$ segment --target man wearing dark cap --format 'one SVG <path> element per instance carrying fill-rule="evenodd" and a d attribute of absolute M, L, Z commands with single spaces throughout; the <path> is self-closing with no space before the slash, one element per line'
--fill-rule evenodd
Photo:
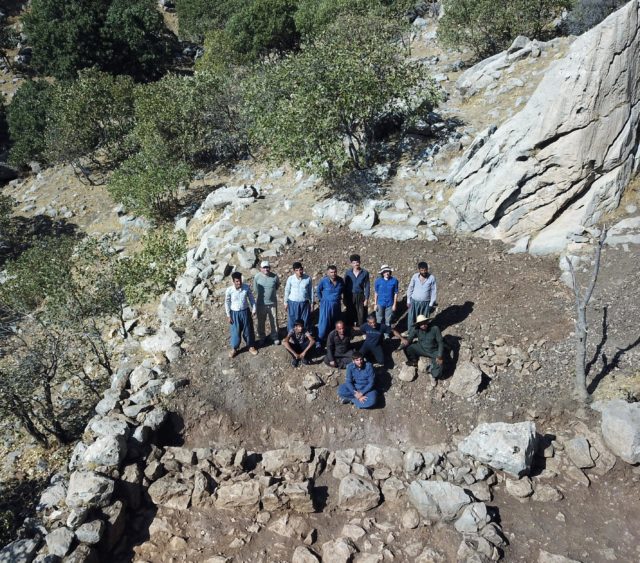
<path fill-rule="evenodd" d="M 360 256 L 357 254 L 352 254 L 349 259 L 351 264 L 351 268 L 346 270 L 344 278 L 345 284 L 344 301 L 346 309 L 346 317 L 347 323 L 351 328 L 356 322 L 358 327 L 365 323 L 370 293 L 370 281 L 369 272 L 361 267 Z"/>
<path fill-rule="evenodd" d="M 437 292 L 436 279 L 429 271 L 428 264 L 423 261 L 418 264 L 418 272 L 412 276 L 407 291 L 408 324 L 409 330 L 413 326 L 417 317 L 422 315 L 428 318 L 436 302 Z"/>
<path fill-rule="evenodd" d="M 436 380 L 442 377 L 444 358 L 444 344 L 441 332 L 438 326 L 432 324 L 426 316 L 422 315 L 418 315 L 415 323 L 410 326 L 408 338 L 402 338 L 402 347 L 407 358 L 407 365 L 412 366 L 417 366 L 420 356 L 431 358 L 431 376 Z"/>

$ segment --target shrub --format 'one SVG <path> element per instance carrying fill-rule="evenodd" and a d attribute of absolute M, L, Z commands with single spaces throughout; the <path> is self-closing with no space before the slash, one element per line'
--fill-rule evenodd
<path fill-rule="evenodd" d="M 292 49 L 298 44 L 299 36 L 295 26 L 294 15 L 298 0 L 255 0 L 244 8 L 234 13 L 226 24 L 226 29 L 233 48 L 237 53 L 245 55 L 252 60 L 271 51 L 284 52 Z"/>
<path fill-rule="evenodd" d="M 63 2 L 55 0 L 32 0 L 30 11 L 24 16 L 24 30 L 33 48 L 32 65 L 39 71 L 60 79 L 73 79 L 78 70 L 94 66 L 113 73 L 128 73 L 139 79 L 155 78 L 161 75 L 167 63 L 170 52 L 170 42 L 161 17 L 152 0 L 70 0 Z"/>
<path fill-rule="evenodd" d="M 564 22 L 563 26 L 569 34 L 579 35 L 594 27 L 627 2 L 627 0 L 577 0 Z"/>
<path fill-rule="evenodd" d="M 572 4 L 572 0 L 506 0 L 499 2 L 488 0 L 443 0 L 444 15 L 439 24 L 438 31 L 438 38 L 446 46 L 462 49 L 466 47 L 472 49 L 477 57 L 484 57 L 498 52 L 508 47 L 514 38 L 519 35 L 524 35 L 530 38 L 541 38 L 549 29 L 551 22 Z"/>
<path fill-rule="evenodd" d="M 46 144 L 45 136 L 49 111 L 54 87 L 44 81 L 27 81 L 17 91 L 7 109 L 7 119 L 11 144 L 9 161 L 13 164 L 19 166 L 24 166 L 33 160 L 41 161 L 44 155 Z"/>
<path fill-rule="evenodd" d="M 246 110 L 251 121 L 253 140 L 269 149 L 270 157 L 277 161 L 289 161 L 296 166 L 310 169 L 332 180 L 335 174 L 354 168 L 364 168 L 371 164 L 375 121 L 381 113 L 395 103 L 410 106 L 413 91 L 421 85 L 424 98 L 437 99 L 433 84 L 427 77 L 422 66 L 407 60 L 404 43 L 398 40 L 399 28 L 382 18 L 349 16 L 337 21 L 297 54 L 288 56 L 275 64 L 264 64 L 246 83 Z"/>
<path fill-rule="evenodd" d="M 168 154 L 162 150 L 155 152 L 151 152 L 143 150 L 126 160 L 119 169 L 114 172 L 107 186 L 109 192 L 115 200 L 125 205 L 130 211 L 152 218 L 161 220 L 170 217 L 176 211 L 178 187 L 188 181 L 191 175 L 191 168 L 184 162 L 174 162 Z"/>
<path fill-rule="evenodd" d="M 69 162 L 79 167 L 80 160 L 85 156 L 97 167 L 121 160 L 126 151 L 124 139 L 133 127 L 134 121 L 134 85 L 132 79 L 124 76 L 113 76 L 94 69 L 87 69 L 80 72 L 77 80 L 59 84 L 54 90 L 51 103 L 49 124 L 46 133 L 48 160 L 54 162 Z"/>
<path fill-rule="evenodd" d="M 8 145 L 9 138 L 8 133 L 8 126 L 6 116 L 6 109 L 3 103 L 0 100 L 0 152 L 2 152 Z"/>
<path fill-rule="evenodd" d="M 152 231 L 143 238 L 143 247 L 141 251 L 123 259 L 118 263 L 117 277 L 125 292 L 128 302 L 133 304 L 146 302 L 152 297 L 161 294 L 174 285 L 176 278 L 184 267 L 186 247 L 186 235 L 183 231 L 175 232 L 169 227 Z"/>

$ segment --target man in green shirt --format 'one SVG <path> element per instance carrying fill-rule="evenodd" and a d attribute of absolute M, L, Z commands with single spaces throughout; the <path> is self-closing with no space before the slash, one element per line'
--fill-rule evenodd
<path fill-rule="evenodd" d="M 416 321 L 409 329 L 408 338 L 402 338 L 402 347 L 407 358 L 407 365 L 416 367 L 420 356 L 431 358 L 431 375 L 436 380 L 442 377 L 444 358 L 444 345 L 442 335 L 440 329 L 435 325 L 430 323 L 429 319 L 424 315 L 418 315 Z"/>
<path fill-rule="evenodd" d="M 277 298 L 276 294 L 280 284 L 278 276 L 271 271 L 270 263 L 267 261 L 261 261 L 261 271 L 254 277 L 253 286 L 253 291 L 255 296 L 257 308 L 257 328 L 259 344 L 263 345 L 265 341 L 265 331 L 266 319 L 269 319 L 271 332 L 269 337 L 274 344 L 280 344 L 278 336 L 277 311 Z"/>

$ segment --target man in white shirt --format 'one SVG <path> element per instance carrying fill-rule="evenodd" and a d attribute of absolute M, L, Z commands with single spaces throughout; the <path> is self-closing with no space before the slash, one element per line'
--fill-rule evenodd
<path fill-rule="evenodd" d="M 252 355 L 257 355 L 258 351 L 255 347 L 255 340 L 252 316 L 256 315 L 256 303 L 250 287 L 242 282 L 242 274 L 239 272 L 234 272 L 231 276 L 233 282 L 233 286 L 227 288 L 225 295 L 225 310 L 230 326 L 231 337 L 230 341 L 232 350 L 229 353 L 229 357 L 233 358 L 237 355 L 242 336 Z"/>
<path fill-rule="evenodd" d="M 313 283 L 311 278 L 304 273 L 304 268 L 300 262 L 293 262 L 293 268 L 294 274 L 289 276 L 285 284 L 284 297 L 284 307 L 288 317 L 288 321 L 287 332 L 290 333 L 294 328 L 294 324 L 297 319 L 302 319 L 304 322 L 304 328 L 305 332 L 311 332 L 310 320 L 311 312 L 311 306 L 313 302 Z"/>

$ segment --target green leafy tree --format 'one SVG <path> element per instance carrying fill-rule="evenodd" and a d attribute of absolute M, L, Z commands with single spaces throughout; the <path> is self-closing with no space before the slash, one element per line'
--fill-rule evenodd
<path fill-rule="evenodd" d="M 4 104 L 0 100 L 0 151 L 3 151 L 8 145 L 9 140 L 8 127 L 6 116 L 6 109 Z"/>
<path fill-rule="evenodd" d="M 152 297 L 162 294 L 174 284 L 176 278 L 184 268 L 186 247 L 186 235 L 182 231 L 174 232 L 171 228 L 168 227 L 152 231 L 145 236 L 143 240 L 142 250 L 122 259 L 117 266 L 116 276 L 124 290 L 128 302 L 134 304 L 144 303 Z"/>
<path fill-rule="evenodd" d="M 421 100 L 436 101 L 435 86 L 421 66 L 408 60 L 398 26 L 382 18 L 350 16 L 338 20 L 297 54 L 289 56 L 274 64 L 265 64 L 245 83 L 246 103 L 254 141 L 267 148 L 271 157 L 278 162 L 287 161 L 322 174 L 330 180 L 337 174 L 353 168 L 361 169 L 371 165 L 374 145 L 374 126 L 380 114 L 394 105 L 409 107 L 416 106 L 416 92 L 420 92 Z"/>
<path fill-rule="evenodd" d="M 182 39 L 201 42 L 209 31 L 217 29 L 223 29 L 230 17 L 237 11 L 251 4 L 251 0 L 177 0 L 176 5 L 179 27 L 179 34 Z"/>
<path fill-rule="evenodd" d="M 79 69 L 95 67 L 114 73 L 128 73 L 139 79 L 155 78 L 161 75 L 167 63 L 170 50 L 169 37 L 153 0 L 70 0 L 63 2 L 52 0 L 32 0 L 30 11 L 24 16 L 24 30 L 33 48 L 32 65 L 40 72 L 62 79 L 73 79 Z"/>
<path fill-rule="evenodd" d="M 45 137 L 50 106 L 54 87 L 45 81 L 27 81 L 17 91 L 7 109 L 7 119 L 11 144 L 9 161 L 13 164 L 19 166 L 24 166 L 33 160 L 42 161 L 45 153 L 46 143 Z"/>
<path fill-rule="evenodd" d="M 271 51 L 284 52 L 292 49 L 299 43 L 299 34 L 296 29 L 294 17 L 297 5 L 297 0 L 255 0 L 243 9 L 238 11 L 231 16 L 225 27 L 235 51 L 251 59 L 255 59 Z"/>
<path fill-rule="evenodd" d="M 93 69 L 81 70 L 76 81 L 58 84 L 53 93 L 50 110 L 50 118 L 46 133 L 47 147 L 46 153 L 48 161 L 71 163 L 77 173 L 84 172 L 83 176 L 91 179 L 89 173 L 94 169 L 101 169 L 121 160 L 127 152 L 126 136 L 134 126 L 134 84 L 131 78 L 124 76 L 115 76 Z"/>
<path fill-rule="evenodd" d="M 501 2 L 486 0 L 443 0 L 444 16 L 440 21 L 438 29 L 438 38 L 446 46 L 457 48 L 471 48 L 478 58 L 494 54 L 506 48 L 519 35 L 525 35 L 531 39 L 541 38 L 548 33 L 551 22 L 564 10 L 571 7 L 573 0 L 505 0 Z"/>
<path fill-rule="evenodd" d="M 131 211 L 154 219 L 163 220 L 172 216 L 177 208 L 177 196 L 179 186 L 188 182 L 192 172 L 190 166 L 183 162 L 175 162 L 167 152 L 160 150 L 144 150 L 137 153 L 125 161 L 113 174 L 107 186 L 108 191 L 115 200 L 123 204 Z"/>

